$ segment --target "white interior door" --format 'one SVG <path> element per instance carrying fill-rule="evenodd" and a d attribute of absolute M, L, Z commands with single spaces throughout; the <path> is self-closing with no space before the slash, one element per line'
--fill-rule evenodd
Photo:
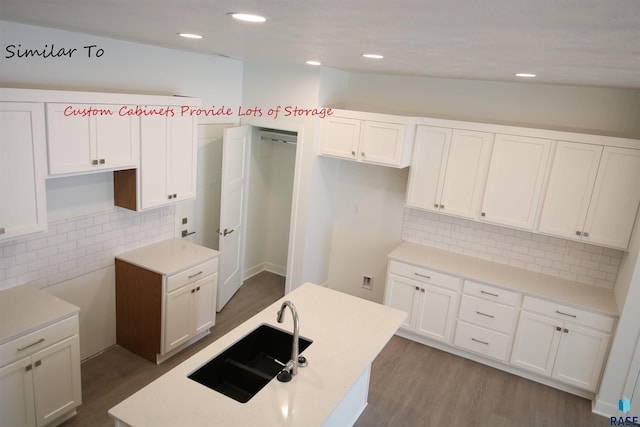
<path fill-rule="evenodd" d="M 243 126 L 225 129 L 223 140 L 220 222 L 219 237 L 220 263 L 220 274 L 216 308 L 219 312 L 243 283 L 244 268 L 246 207 L 248 180 L 248 164 L 250 152 L 250 126 Z"/>

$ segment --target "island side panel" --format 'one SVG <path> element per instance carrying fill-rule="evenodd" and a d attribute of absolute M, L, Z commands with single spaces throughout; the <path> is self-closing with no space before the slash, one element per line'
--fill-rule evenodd
<path fill-rule="evenodd" d="M 116 280 L 116 340 L 118 345 L 156 364 L 156 355 L 160 353 L 161 346 L 162 302 L 162 275 L 120 260 L 116 258 L 115 262 Z"/>

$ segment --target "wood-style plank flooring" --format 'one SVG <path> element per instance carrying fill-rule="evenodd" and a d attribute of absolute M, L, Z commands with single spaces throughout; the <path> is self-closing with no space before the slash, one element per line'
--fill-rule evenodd
<path fill-rule="evenodd" d="M 507 426 L 556 427 L 585 426 L 601 427 L 609 424 L 609 420 L 591 413 L 591 402 L 586 400 L 454 355 L 398 337 L 394 336 L 373 364 L 368 405 L 355 427 L 384 426 Z M 161 365 L 155 365 L 116 346 L 82 363 L 83 404 L 78 408 L 78 415 L 64 423 L 64 427 L 81 426 L 112 426 L 113 422 L 107 414 L 107 410 L 281 297 L 284 292 L 284 278 L 270 273 L 262 273 L 247 281 L 219 314 L 211 334 Z"/>

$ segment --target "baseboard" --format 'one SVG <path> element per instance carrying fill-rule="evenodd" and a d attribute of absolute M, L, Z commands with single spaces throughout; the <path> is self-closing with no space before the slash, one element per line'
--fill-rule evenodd
<path fill-rule="evenodd" d="M 286 267 L 276 265 L 268 262 L 264 262 L 251 267 L 247 269 L 245 269 L 244 280 L 247 280 L 251 278 L 264 271 L 266 271 L 286 278 Z"/>

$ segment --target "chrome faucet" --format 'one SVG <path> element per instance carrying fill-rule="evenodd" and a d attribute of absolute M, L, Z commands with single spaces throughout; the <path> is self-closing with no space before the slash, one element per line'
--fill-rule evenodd
<path fill-rule="evenodd" d="M 306 361 L 303 357 L 299 357 L 299 318 L 294 304 L 290 301 L 284 301 L 282 304 L 280 309 L 277 313 L 277 323 L 283 323 L 284 319 L 285 308 L 288 306 L 292 313 L 294 326 L 293 335 L 293 340 L 291 358 L 285 365 L 284 370 L 288 371 L 292 375 L 296 375 L 298 371 L 298 366 L 306 366 Z"/>

